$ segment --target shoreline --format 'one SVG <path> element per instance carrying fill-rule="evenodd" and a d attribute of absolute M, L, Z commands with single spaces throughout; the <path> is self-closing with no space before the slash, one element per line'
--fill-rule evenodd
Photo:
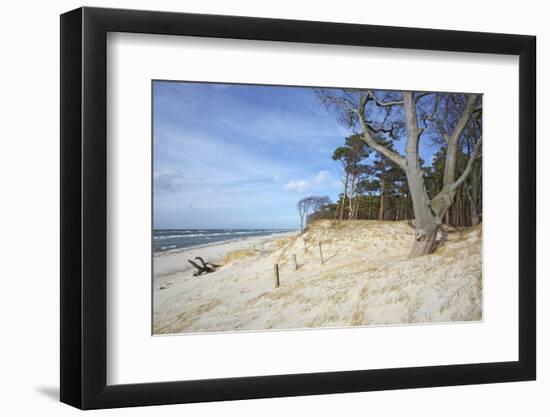
<path fill-rule="evenodd" d="M 208 262 L 219 263 L 224 257 L 230 253 L 238 251 L 254 250 L 274 241 L 294 236 L 300 232 L 284 232 L 258 236 L 250 236 L 219 242 L 215 242 L 186 248 L 182 248 L 153 254 L 153 291 L 163 290 L 182 282 L 192 279 L 197 279 L 192 274 L 196 269 L 187 261 L 199 256 Z"/>
<path fill-rule="evenodd" d="M 290 231 L 275 232 L 270 234 L 250 236 L 236 238 L 214 242 L 201 244 L 193 246 L 171 249 L 165 251 L 153 252 L 153 257 L 162 256 L 166 254 L 177 254 L 186 252 L 191 250 L 203 248 L 213 246 L 226 244 L 235 242 L 244 241 L 248 239 L 263 238 L 268 238 L 274 236 L 285 236 L 291 234 L 299 233 L 299 230 L 294 231 L 290 230 Z"/>
<path fill-rule="evenodd" d="M 459 322 L 477 322 L 483 319 L 482 306 L 482 228 L 478 226 L 459 231 L 450 231 L 444 244 L 433 255 L 409 259 L 412 241 L 411 228 L 406 222 L 378 221 L 319 221 L 309 226 L 305 233 L 293 232 L 248 238 L 154 257 L 153 304 L 153 334 L 203 333 L 320 328 L 336 328 L 352 326 L 393 325 Z M 215 272 L 193 277 L 194 268 L 187 261 L 201 255 L 205 261 L 221 265 Z M 274 265 L 278 265 L 280 285 L 274 286 Z M 322 260 L 318 247 L 322 243 Z"/>

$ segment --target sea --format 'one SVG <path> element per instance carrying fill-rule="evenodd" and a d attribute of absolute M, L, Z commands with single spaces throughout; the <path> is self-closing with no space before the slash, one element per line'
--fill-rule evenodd
<path fill-rule="evenodd" d="M 255 236 L 265 236 L 293 231 L 293 229 L 155 229 L 153 232 L 153 253 L 159 253 L 179 249 L 205 245 L 235 240 Z"/>

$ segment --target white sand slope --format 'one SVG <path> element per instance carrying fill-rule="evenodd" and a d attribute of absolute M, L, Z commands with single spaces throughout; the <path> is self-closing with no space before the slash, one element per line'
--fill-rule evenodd
<path fill-rule="evenodd" d="M 320 221 L 310 226 L 303 238 L 294 233 L 283 236 L 259 237 L 154 257 L 154 333 L 159 334 L 190 332 L 206 332 L 419 323 L 482 320 L 482 267 L 481 226 L 459 232 L 449 231 L 444 244 L 432 255 L 407 260 L 413 237 L 413 229 L 405 222 L 353 221 L 348 222 Z M 202 255 L 205 260 L 223 264 L 216 272 L 194 278 L 187 260 Z M 273 268 L 277 262 L 280 273 L 280 287 L 275 290 Z M 322 242 L 325 263 L 321 265 L 318 242 Z M 299 269 L 294 271 L 293 254 L 297 255 Z"/>

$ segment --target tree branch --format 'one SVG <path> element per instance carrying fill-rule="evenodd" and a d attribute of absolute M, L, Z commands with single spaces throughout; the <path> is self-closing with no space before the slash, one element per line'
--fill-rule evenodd
<path fill-rule="evenodd" d="M 402 105 L 403 101 L 402 100 L 398 101 L 384 102 L 380 100 L 377 98 L 372 90 L 367 90 L 367 94 L 369 98 L 373 98 L 372 99 L 377 105 L 381 107 L 385 107 L 397 105 Z"/>
<path fill-rule="evenodd" d="M 320 93 L 319 94 L 323 103 L 327 104 L 331 103 L 340 107 L 347 113 L 356 117 L 360 124 L 363 131 L 361 137 L 364 142 L 378 153 L 387 158 L 393 162 L 404 170 L 406 169 L 406 161 L 404 157 L 380 144 L 374 139 L 370 132 L 379 132 L 390 133 L 388 129 L 377 128 L 369 123 L 365 116 L 365 109 L 369 100 L 374 100 L 379 105 L 384 107 L 402 104 L 402 101 L 384 102 L 379 101 L 374 95 L 372 91 L 368 90 L 366 94 L 362 94 L 359 99 L 359 103 L 357 107 L 354 105 L 353 101 L 343 97 L 336 97 L 330 96 Z"/>
<path fill-rule="evenodd" d="M 476 144 L 465 169 L 461 176 L 453 183 L 451 187 L 453 191 L 457 190 L 459 188 L 469 175 L 473 167 L 474 163 L 477 158 L 480 147 L 481 149 L 482 139 L 482 135 Z"/>
<path fill-rule="evenodd" d="M 452 187 L 452 186 L 455 181 L 455 173 L 457 152 L 461 136 L 470 119 L 478 97 L 477 95 L 473 94 L 468 96 L 465 108 L 457 122 L 451 135 L 449 135 L 447 143 L 448 144 L 447 148 L 443 181 L 444 186 Z"/>
<path fill-rule="evenodd" d="M 370 129 L 368 130 L 370 130 L 376 133 L 380 133 L 380 132 L 384 133 L 389 134 L 391 135 L 393 131 L 393 127 L 391 128 L 376 127 L 370 122 L 366 120 L 365 121 L 366 126 Z"/>
<path fill-rule="evenodd" d="M 456 125 L 450 139 L 453 143 L 457 143 L 472 114 L 475 110 L 474 106 L 477 99 L 477 95 L 473 94 L 468 97 L 466 107 L 463 112 Z"/>
<path fill-rule="evenodd" d="M 381 124 L 381 126 L 385 126 L 384 125 L 386 122 L 391 112 L 392 108 L 393 107 L 388 107 L 386 111 L 386 114 Z"/>
<path fill-rule="evenodd" d="M 323 104 L 327 104 L 330 103 L 341 106 L 342 107 L 346 109 L 351 108 L 353 108 L 354 104 L 351 100 L 345 97 L 338 97 L 332 96 L 320 95 L 320 99 Z"/>
<path fill-rule="evenodd" d="M 431 94 L 434 94 L 430 92 L 425 92 L 427 93 L 419 93 L 415 98 L 415 102 L 417 102 L 422 98 Z"/>
<path fill-rule="evenodd" d="M 449 143 L 450 137 L 446 131 L 443 125 L 440 121 L 436 121 L 435 123 L 439 130 L 446 143 Z"/>
<path fill-rule="evenodd" d="M 423 122 L 424 126 L 419 129 L 419 135 L 423 135 L 422 134 L 428 126 L 427 121 L 427 120 L 432 121 L 439 106 L 441 100 L 439 96 L 437 96 L 435 101 L 432 110 L 429 114 L 427 113 L 423 114 L 421 118 L 422 122 Z M 442 133 L 445 139 L 446 133 L 444 131 Z M 426 93 L 425 95 L 432 94 L 430 93 Z M 417 97 L 416 102 L 419 101 Z M 440 131 L 442 129 L 442 125 L 441 127 Z"/>
<path fill-rule="evenodd" d="M 362 111 L 359 115 L 359 120 L 364 131 L 362 137 L 365 142 L 373 149 L 390 160 L 396 164 L 404 170 L 406 170 L 406 161 L 404 157 L 382 145 L 377 142 L 376 141 L 369 132 L 369 127 L 362 113 Z"/>

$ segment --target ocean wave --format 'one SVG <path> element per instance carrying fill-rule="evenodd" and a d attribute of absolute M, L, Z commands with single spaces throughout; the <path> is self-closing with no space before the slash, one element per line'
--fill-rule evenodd
<path fill-rule="evenodd" d="M 177 234 L 158 236 L 154 236 L 152 243 L 153 252 L 157 253 L 194 247 L 208 246 L 208 245 L 234 241 L 254 237 L 266 236 L 293 231 L 292 229 L 264 229 L 244 230 L 221 233 L 219 231 L 224 229 L 216 229 L 216 233 L 204 234 L 199 234 L 195 233 L 191 235 Z M 174 239 L 172 240 L 165 240 L 167 239 Z"/>
<path fill-rule="evenodd" d="M 220 233 L 207 233 L 203 234 L 199 233 L 191 234 L 182 234 L 164 235 L 160 235 L 154 236 L 154 240 L 172 239 L 181 238 L 187 238 L 200 237 L 204 238 L 220 236 L 241 235 L 266 234 L 282 232 L 286 232 L 283 230 L 261 230 L 257 230 L 241 231 L 231 231 Z"/>

